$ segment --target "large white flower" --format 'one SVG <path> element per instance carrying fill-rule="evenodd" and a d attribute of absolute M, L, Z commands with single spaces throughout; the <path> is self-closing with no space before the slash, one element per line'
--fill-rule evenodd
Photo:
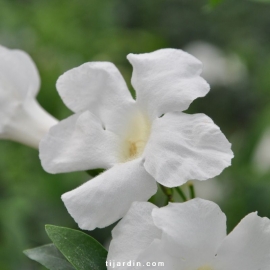
<path fill-rule="evenodd" d="M 66 172 L 99 168 L 104 168 L 108 170 L 76 189 L 63 195 L 62 198 L 69 212 L 82 229 L 92 229 L 106 226 L 123 217 L 133 201 L 146 201 L 157 191 L 156 179 L 160 184 L 170 187 L 179 186 L 191 179 L 205 180 L 220 174 L 225 167 L 229 166 L 233 155 L 230 144 L 220 130 L 209 117 L 203 114 L 197 114 L 191 115 L 183 113 L 194 99 L 206 95 L 210 87 L 200 75 L 202 68 L 201 62 L 192 56 L 180 50 L 172 49 L 163 49 L 150 53 L 136 55 L 130 53 L 127 58 L 133 66 L 132 84 L 136 91 L 136 100 L 133 99 L 124 80 L 117 69 L 112 63 L 104 62 L 92 62 L 84 64 L 65 73 L 58 79 L 57 86 L 58 91 L 64 102 L 75 114 L 54 126 L 40 144 L 40 156 L 42 164 L 45 170 L 52 173 Z"/>
<path fill-rule="evenodd" d="M 40 78 L 36 67 L 28 54 L 20 50 L 11 50 L 0 45 L 0 138 L 5 139 L 13 140 L 32 147 L 37 148 L 42 137 L 48 132 L 49 128 L 57 123 L 57 120 L 47 113 L 39 104 L 36 99 L 37 94 L 40 86 Z"/>
<path fill-rule="evenodd" d="M 115 267 L 114 269 L 155 269 L 178 270 L 270 270 L 270 219 L 258 217 L 256 213 L 251 213 L 244 218 L 228 236 L 226 234 L 226 217 L 215 203 L 201 199 L 195 199 L 184 203 L 172 203 L 162 208 L 158 208 L 152 204 L 147 202 L 134 202 L 126 215 L 116 226 L 112 232 L 113 238 L 110 245 L 107 261 L 108 265 L 107 269 L 113 269 L 110 265 L 119 262 L 123 265 L 131 261 L 131 265 L 138 262 L 143 266 L 137 268 L 128 266 Z M 158 267 L 158 262 L 164 263 L 164 267 Z"/>

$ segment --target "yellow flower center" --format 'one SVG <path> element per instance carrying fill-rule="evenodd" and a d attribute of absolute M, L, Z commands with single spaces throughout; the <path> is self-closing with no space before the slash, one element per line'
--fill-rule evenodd
<path fill-rule="evenodd" d="M 140 112 L 137 112 L 136 114 L 131 120 L 125 133 L 124 138 L 121 149 L 120 156 L 120 162 L 126 162 L 137 158 L 142 155 L 150 134 L 151 126 L 150 122 L 146 116 Z"/>

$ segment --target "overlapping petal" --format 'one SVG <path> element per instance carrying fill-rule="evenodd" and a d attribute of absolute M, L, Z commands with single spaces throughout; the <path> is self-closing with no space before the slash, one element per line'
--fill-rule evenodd
<path fill-rule="evenodd" d="M 70 214 L 82 229 L 92 230 L 97 227 L 102 228 L 111 224 L 124 216 L 134 201 L 147 201 L 157 190 L 157 186 L 155 181 L 145 170 L 140 159 L 137 159 L 129 162 L 117 165 L 79 187 L 61 196 Z"/>
<path fill-rule="evenodd" d="M 76 171 L 93 169 L 98 168 L 109 168 L 115 164 L 118 160 L 117 151 L 119 147 L 119 138 L 113 133 L 104 129 L 99 119 L 94 115 L 88 111 L 81 113 L 77 113 L 62 121 L 57 125 L 51 128 L 50 130 L 42 140 L 40 144 L 40 158 L 44 169 L 51 173 L 55 173 Z"/>
<path fill-rule="evenodd" d="M 169 187 L 179 186 L 192 179 L 205 180 L 213 177 L 221 173 L 223 169 L 230 165 L 233 154 L 231 150 L 231 145 L 223 134 L 210 118 L 203 114 L 197 114 L 191 115 L 179 112 L 168 113 L 153 122 L 151 134 L 143 155 L 145 159 L 144 165 L 147 171 L 160 183 Z"/>
<path fill-rule="evenodd" d="M 258 269 L 263 270 L 270 270 L 270 221 L 268 218 L 264 218 L 258 217 L 256 213 L 251 213 L 244 218 L 229 235 L 225 238 L 217 252 L 215 264 L 216 269 L 225 270 L 229 269 L 232 270 L 237 270 L 241 269 L 250 270 Z"/>
<path fill-rule="evenodd" d="M 182 270 L 181 266 L 181 262 L 178 258 L 171 256 L 161 240 L 159 239 L 155 239 L 139 256 L 136 262 L 141 264 L 137 267 L 134 267 L 135 270 L 141 269 L 145 270 L 150 269 L 155 269 L 178 270 Z"/>
<path fill-rule="evenodd" d="M 208 92 L 210 88 L 204 79 L 200 75 L 202 71 L 202 66 L 201 62 L 189 54 L 181 50 L 173 49 L 162 49 L 151 53 L 139 54 L 129 54 L 127 57 L 133 66 L 132 84 L 136 91 L 137 95 L 137 104 L 144 110 L 146 110 L 150 118 L 153 119 L 160 116 L 165 113 L 173 111 L 181 111 L 186 110 L 194 99 L 205 96 Z"/>
<path fill-rule="evenodd" d="M 7 100 L 2 97 L 2 95 L 9 96 L 13 100 L 22 100 L 27 97 L 35 97 L 38 92 L 40 85 L 40 80 L 38 72 L 36 67 L 34 63 L 27 53 L 20 50 L 11 50 L 0 45 L 0 101 Z M 3 106 L 9 104 L 9 102 L 5 102 L 5 104 L 0 103 L 1 109 L 2 111 Z"/>
<path fill-rule="evenodd" d="M 152 206 L 148 203 L 134 203 L 131 209 L 126 216 L 114 229 L 115 234 L 109 252 L 108 259 L 112 260 L 114 255 L 117 255 L 115 261 L 124 262 L 130 261 L 135 263 L 129 269 L 156 269 L 160 267 L 160 263 L 164 263 L 163 268 L 170 270 L 184 270 L 188 269 L 193 270 L 237 270 L 241 269 L 250 270 L 260 269 L 261 270 L 270 270 L 270 219 L 258 217 L 256 213 L 250 214 L 244 218 L 228 236 L 226 236 L 226 218 L 224 214 L 215 203 L 198 198 L 184 203 L 171 203 L 163 208 L 159 208 Z M 128 267 L 116 267 L 116 269 L 128 269 Z M 145 235 L 145 241 L 140 239 Z M 140 263 L 140 266 L 135 264 Z"/>
<path fill-rule="evenodd" d="M 128 116 L 135 108 L 135 102 L 132 97 L 122 76 L 114 64 L 107 62 L 89 62 L 66 72 L 61 76 L 59 78 L 57 82 L 57 89 L 65 105 L 75 112 L 81 112 L 87 110 L 89 110 L 99 118 L 106 129 L 117 133 L 121 132 L 123 127 L 127 121 Z"/>
<path fill-rule="evenodd" d="M 154 225 L 153 220 L 151 214 L 153 209 L 157 208 L 156 206 L 150 203 L 144 202 L 134 202 L 127 213 L 121 221 L 117 225 L 112 232 L 112 236 L 113 238 L 110 245 L 107 260 L 123 262 L 134 261 L 138 259 L 139 254 L 143 251 L 153 242 L 155 238 L 161 238 L 161 231 Z"/>
<path fill-rule="evenodd" d="M 174 203 L 162 208 L 153 210 L 153 217 L 155 225 L 162 230 L 162 241 L 167 252 L 179 260 L 179 266 L 189 269 L 196 269 L 203 265 L 211 262 L 214 258 L 217 249 L 221 242 L 226 237 L 226 218 L 224 214 L 216 204 L 212 202 L 200 199 L 196 199 L 183 203 Z"/>

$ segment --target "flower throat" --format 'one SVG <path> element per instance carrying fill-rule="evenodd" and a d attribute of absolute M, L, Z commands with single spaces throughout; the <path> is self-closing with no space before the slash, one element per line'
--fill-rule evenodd
<path fill-rule="evenodd" d="M 151 128 L 150 122 L 146 116 L 139 112 L 137 112 L 137 114 L 132 118 L 126 131 L 122 145 L 121 153 L 120 158 L 120 162 L 126 162 L 137 158 L 142 155 L 144 149 L 149 137 Z"/>

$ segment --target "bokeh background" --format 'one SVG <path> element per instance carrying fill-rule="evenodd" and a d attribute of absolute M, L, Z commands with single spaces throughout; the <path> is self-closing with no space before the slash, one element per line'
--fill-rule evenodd
<path fill-rule="evenodd" d="M 189 109 L 189 113 L 202 112 L 210 116 L 232 142 L 235 155 L 232 166 L 215 179 L 200 185 L 195 184 L 198 195 L 218 202 L 228 217 L 228 232 L 249 212 L 258 211 L 260 215 L 270 217 L 270 174 L 267 168 L 267 156 L 270 151 L 270 146 L 266 144 L 260 147 L 265 153 L 259 154 L 257 148 L 270 124 L 270 5 L 269 1 L 227 0 L 222 1 L 190 0 L 65 0 L 50 1 L 46 0 L 0 0 L 0 44 L 12 48 L 17 48 L 27 51 L 35 61 L 40 72 L 42 84 L 38 99 L 42 106 L 59 120 L 72 114 L 63 104 L 55 88 L 56 79 L 65 71 L 89 61 L 110 61 L 115 63 L 122 73 L 131 89 L 130 82 L 132 70 L 126 58 L 127 53 L 142 53 L 168 47 L 185 49 L 193 53 L 204 62 L 206 79 L 211 83 L 212 89 L 207 97 L 196 100 Z M 68 214 L 60 198 L 61 194 L 76 187 L 90 178 L 83 172 L 55 175 L 50 175 L 43 170 L 40 164 L 37 151 L 16 143 L 7 141 L 0 141 L 0 270 L 45 269 L 22 254 L 22 250 L 51 242 L 44 231 L 44 224 L 51 224 L 75 228 L 78 227 Z M 108 242 L 111 228 L 89 232 L 103 244 Z M 153 200 L 159 205 L 164 204 L 165 198 L 160 192 Z"/>

